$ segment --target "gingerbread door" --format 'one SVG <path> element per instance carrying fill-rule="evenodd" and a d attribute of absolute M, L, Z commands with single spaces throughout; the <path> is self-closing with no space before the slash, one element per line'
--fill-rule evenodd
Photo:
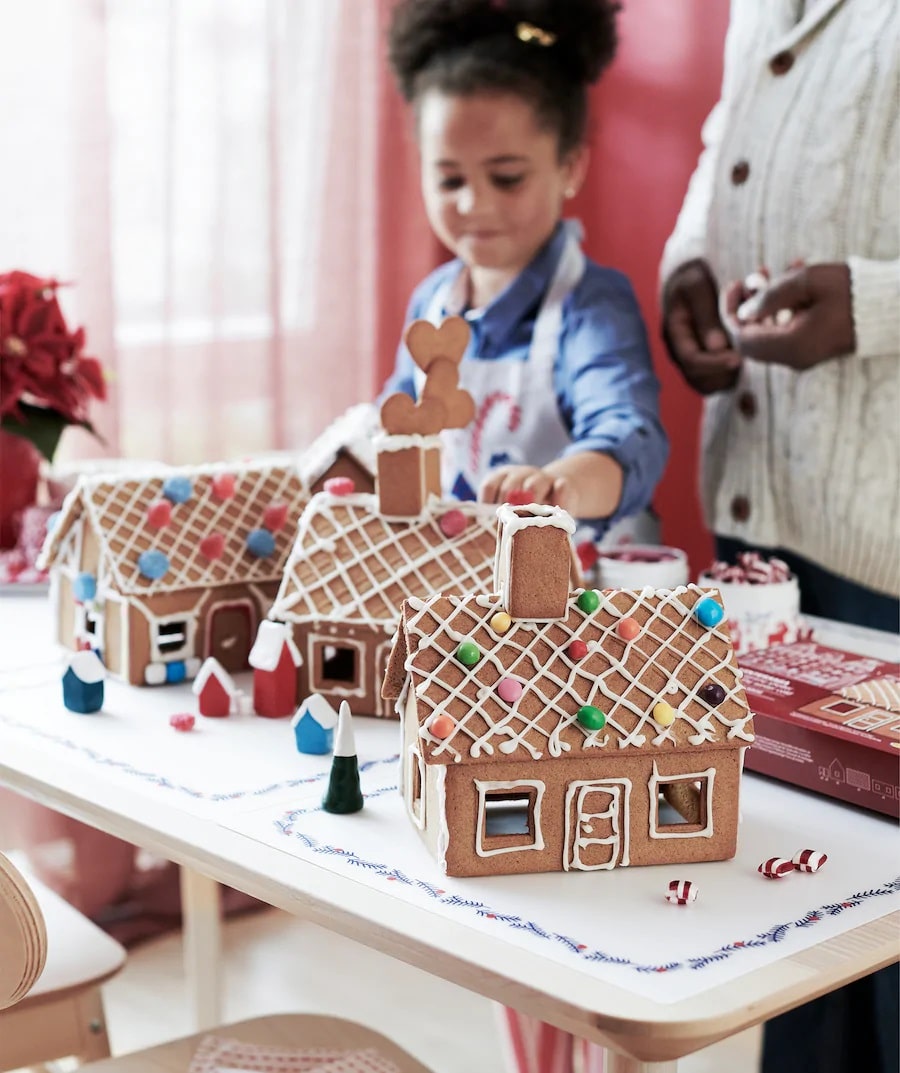
<path fill-rule="evenodd" d="M 248 602 L 233 602 L 218 605 L 212 609 L 210 615 L 207 654 L 216 658 L 228 673 L 235 673 L 247 668 L 249 655 L 253 640 L 253 633 L 255 624 L 253 610 Z"/>
<path fill-rule="evenodd" d="M 566 793 L 566 837 L 564 865 L 566 869 L 589 870 L 610 869 L 621 863 L 628 864 L 628 818 L 630 783 L 626 780 L 605 780 L 601 781 L 581 781 L 570 783 Z"/>

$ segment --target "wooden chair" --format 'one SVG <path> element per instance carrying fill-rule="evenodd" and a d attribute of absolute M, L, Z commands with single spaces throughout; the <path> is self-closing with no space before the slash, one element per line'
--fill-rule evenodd
<path fill-rule="evenodd" d="M 27 878 L 0 852 L 0 1071 L 40 1064 L 71 1056 L 83 1062 L 107 1057 L 110 1053 L 100 986 L 123 966 L 126 956 L 124 948 L 48 888 L 31 878 Z"/>
<path fill-rule="evenodd" d="M 0 1069 L 14 1068 L 7 1064 L 7 1021 L 34 1002 L 40 1003 L 43 966 L 52 964 L 55 943 L 69 944 L 69 933 L 51 934 L 48 948 L 48 926 L 29 881 L 0 852 Z M 319 1047 L 343 1050 L 372 1049 L 393 1062 L 401 1073 L 429 1073 L 428 1069 L 384 1036 L 359 1024 L 337 1018 L 311 1015 L 274 1015 L 227 1025 L 213 1033 L 248 1042 L 301 1049 Z M 152 1048 L 115 1058 L 106 1058 L 82 1067 L 79 1073 L 184 1073 L 205 1032 Z M 27 1057 L 21 1064 L 49 1061 L 47 1057 Z M 84 918 L 73 909 L 72 913 L 84 923 Z M 42 1030 L 31 1025 L 31 1033 Z M 15 1060 L 20 1052 L 11 1052 Z"/>

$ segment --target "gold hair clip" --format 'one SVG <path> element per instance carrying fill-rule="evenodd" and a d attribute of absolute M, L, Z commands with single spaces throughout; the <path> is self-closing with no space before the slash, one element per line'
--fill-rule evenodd
<path fill-rule="evenodd" d="M 555 34 L 528 22 L 521 22 L 516 25 L 515 32 L 518 39 L 523 43 L 536 44 L 542 47 L 548 47 L 553 45 L 557 39 Z"/>

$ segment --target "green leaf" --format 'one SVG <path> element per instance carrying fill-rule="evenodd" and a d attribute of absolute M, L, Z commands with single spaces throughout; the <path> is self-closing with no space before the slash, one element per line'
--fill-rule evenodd
<path fill-rule="evenodd" d="M 57 410 L 19 403 L 19 415 L 6 415 L 0 419 L 0 427 L 11 433 L 29 441 L 48 461 L 52 461 L 63 431 L 71 422 Z M 89 422 L 84 421 L 76 423 L 94 435 L 95 431 Z"/>

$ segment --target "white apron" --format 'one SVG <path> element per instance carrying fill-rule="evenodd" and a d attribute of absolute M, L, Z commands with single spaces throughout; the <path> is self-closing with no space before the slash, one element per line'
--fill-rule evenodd
<path fill-rule="evenodd" d="M 561 417 L 554 382 L 554 370 L 559 347 L 564 301 L 582 278 L 586 261 L 580 246 L 581 226 L 578 221 L 565 221 L 566 239 L 560 260 L 536 317 L 528 359 L 502 358 L 491 360 L 464 359 L 460 366 L 460 385 L 474 397 L 475 417 L 467 427 L 442 431 L 442 483 L 444 493 L 463 499 L 474 499 L 484 477 L 493 469 L 505 464 L 543 466 L 559 457 L 572 440 Z M 620 520 L 605 536 L 603 541 L 628 539 L 654 542 L 651 531 L 635 532 L 635 523 L 644 516 Z M 447 309 L 456 279 L 451 279 L 434 293 L 425 317 L 438 326 Z M 422 375 L 417 369 L 417 389 L 421 387 Z"/>

